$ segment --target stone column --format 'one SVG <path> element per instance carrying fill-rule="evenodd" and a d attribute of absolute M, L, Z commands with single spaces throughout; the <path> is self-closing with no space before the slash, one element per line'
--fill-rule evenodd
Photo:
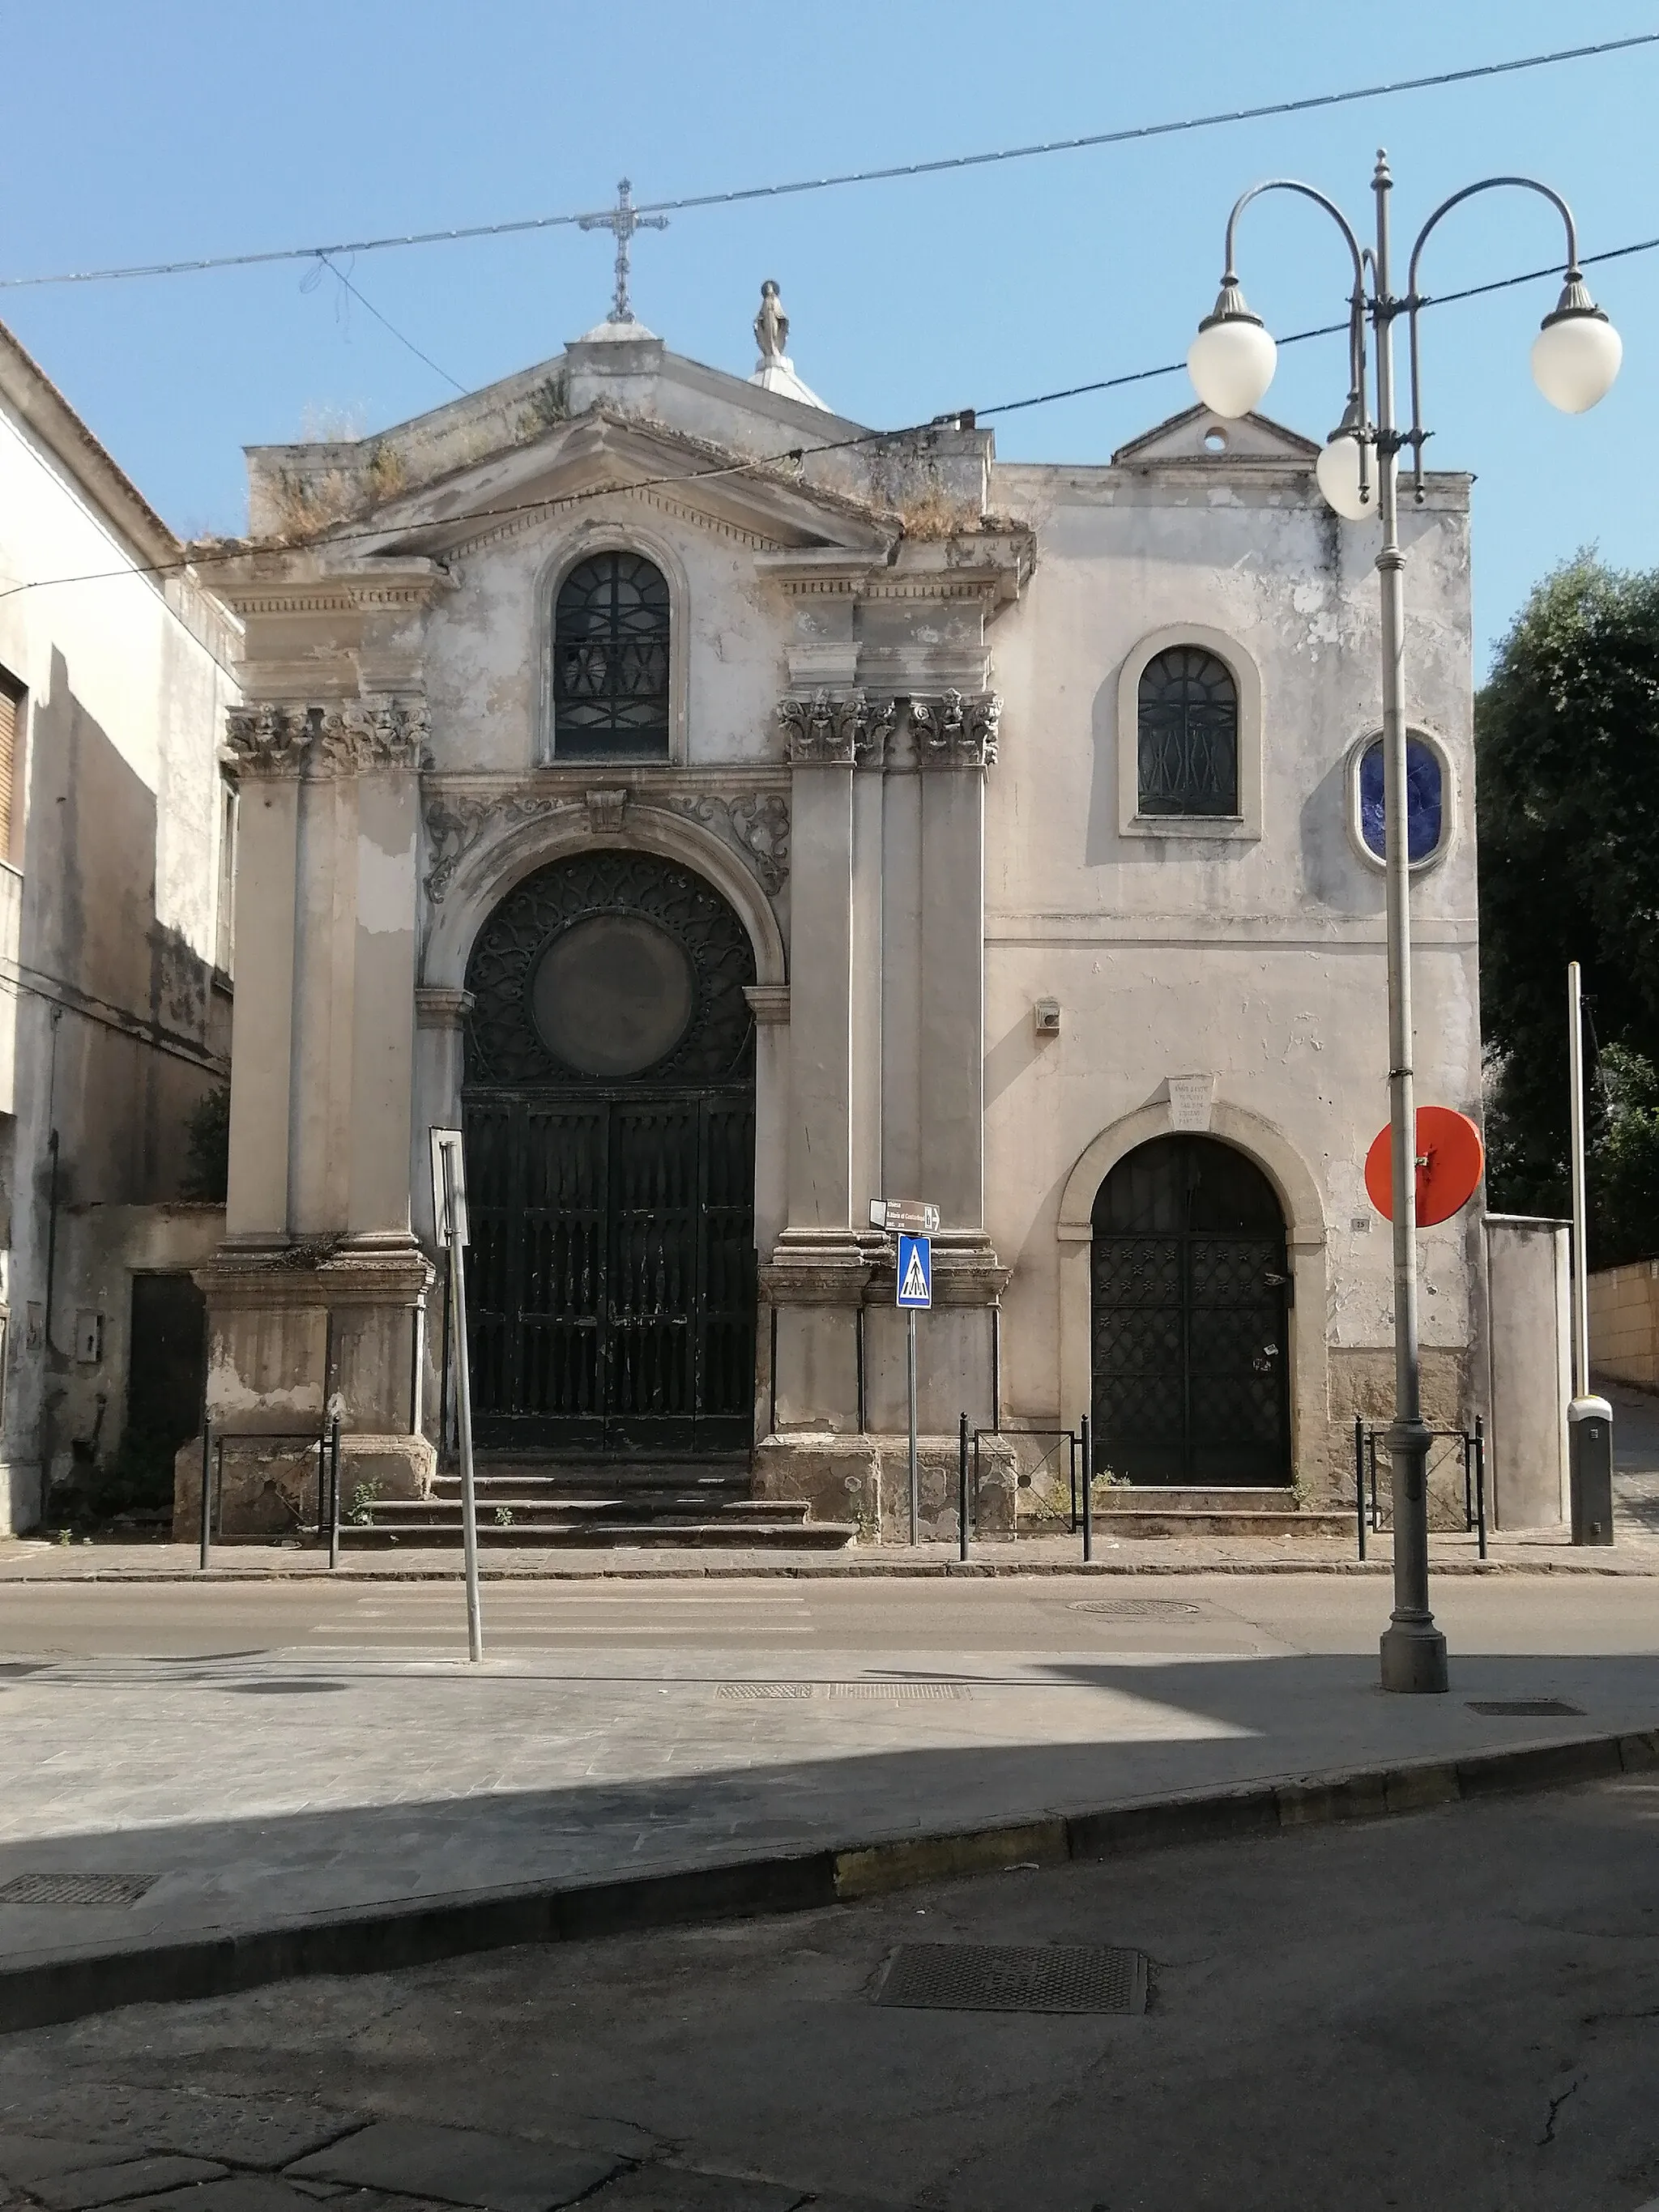
<path fill-rule="evenodd" d="M 779 708 L 793 765 L 787 1218 L 762 1279 L 769 1306 L 763 1323 L 776 1319 L 776 1365 L 770 1376 L 770 1401 L 780 1434 L 844 1435 L 860 1429 L 861 1411 L 860 1306 L 869 1264 L 860 1234 L 860 1194 L 854 1190 L 854 1114 L 864 1073 L 854 1062 L 855 959 L 876 956 L 854 932 L 854 772 L 892 723 L 892 707 L 872 710 L 860 691 L 836 697 L 824 692 L 787 698 Z"/>
<path fill-rule="evenodd" d="M 949 1437 L 962 1411 L 978 1426 L 996 1419 L 997 1310 L 1006 1274 L 986 1233 L 983 1186 L 984 930 L 983 833 L 986 772 L 995 761 L 1000 700 L 993 693 L 946 692 L 911 698 L 907 723 L 913 775 L 897 778 L 889 825 L 889 858 L 902 854 L 916 880 L 907 897 L 890 886 L 889 1024 L 893 1058 L 888 1090 L 890 1170 L 908 1158 L 915 1184 L 890 1193 L 937 1204 L 943 1223 L 934 1243 L 933 1310 L 920 1325 L 918 1346 L 919 1414 L 922 1430 Z M 868 1425 L 888 1435 L 906 1426 L 904 1329 L 893 1305 L 892 1267 L 884 1264 L 871 1279 L 866 1318 Z"/>
<path fill-rule="evenodd" d="M 225 1243 L 198 1278 L 208 1297 L 210 1337 L 208 1410 L 225 1446 L 225 1528 L 284 1532 L 315 1516 L 316 1452 L 304 1444 L 333 1408 L 342 1417 L 344 1490 L 371 1484 L 382 1497 L 419 1495 L 429 1483 L 434 1455 L 419 1431 L 423 1304 L 434 1273 L 410 1229 L 418 764 L 427 726 L 423 705 L 388 699 L 234 710 L 228 736 L 241 761 L 246 840 L 238 884 L 239 975 L 231 1103 L 231 1182 Z M 181 1452 L 174 1506 L 188 1527 L 199 1498 L 199 1445 Z"/>

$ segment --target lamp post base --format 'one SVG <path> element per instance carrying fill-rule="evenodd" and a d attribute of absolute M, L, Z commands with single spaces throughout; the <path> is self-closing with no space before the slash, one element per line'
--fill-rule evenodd
<path fill-rule="evenodd" d="M 1413 1694 L 1446 1694 L 1449 1687 L 1446 1638 L 1429 1620 L 1419 1622 L 1394 1620 L 1381 1638 L 1381 1686 L 1385 1692 Z"/>

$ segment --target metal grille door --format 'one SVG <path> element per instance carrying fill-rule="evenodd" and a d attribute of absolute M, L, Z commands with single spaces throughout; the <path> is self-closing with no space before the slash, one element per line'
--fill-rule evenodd
<path fill-rule="evenodd" d="M 629 1451 L 744 1449 L 751 1440 L 754 1345 L 753 1106 L 748 1091 L 642 1096 L 636 1091 L 569 1101 L 471 1097 L 465 1109 L 471 1220 L 471 1339 L 476 1434 L 485 1446 Z"/>
<path fill-rule="evenodd" d="M 1097 1463 L 1140 1483 L 1224 1486 L 1282 1485 L 1291 1479 L 1286 1243 L 1282 1215 L 1270 1184 L 1243 1156 L 1209 1139 L 1170 1137 L 1141 1148 L 1114 1169 L 1096 1202 L 1092 1256 L 1092 1361 Z"/>

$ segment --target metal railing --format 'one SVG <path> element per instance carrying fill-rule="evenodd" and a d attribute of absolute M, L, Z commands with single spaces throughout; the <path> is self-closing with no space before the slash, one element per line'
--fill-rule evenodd
<path fill-rule="evenodd" d="M 1461 1453 L 1465 1533 L 1477 1533 L 1479 1558 L 1486 1559 L 1488 1550 L 1484 1416 L 1477 1416 L 1473 1430 L 1435 1429 L 1428 1431 L 1431 1455 L 1434 1442 L 1456 1444 Z M 1363 1416 L 1354 1416 L 1355 1502 L 1359 1559 L 1366 1559 L 1368 1534 L 1384 1528 L 1379 1496 L 1377 1453 L 1379 1439 L 1386 1445 L 1387 1428 L 1367 1427 Z M 1430 1471 L 1425 1460 L 1425 1486 Z"/>
<path fill-rule="evenodd" d="M 970 1524 L 969 1467 L 971 1450 L 973 1501 L 976 1505 L 981 1481 L 981 1443 L 983 1437 L 1012 1434 L 1022 1439 L 1053 1440 L 1053 1449 L 1042 1455 L 1038 1468 L 1066 1454 L 1070 1532 L 1082 1535 L 1082 1556 L 1085 1561 L 1092 1559 L 1092 1437 L 1090 1416 L 1084 1414 L 1077 1429 L 1023 1429 L 1011 1432 L 996 1426 L 970 1428 L 967 1413 L 959 1415 L 958 1449 L 958 1521 L 960 1559 L 968 1559 Z M 1018 1534 L 1018 1488 L 1024 1486 L 1018 1475 L 1012 1515 L 1013 1534 Z"/>
<path fill-rule="evenodd" d="M 198 1553 L 198 1571 L 209 1568 L 215 1527 L 222 1540 L 224 1452 L 226 1443 L 252 1442 L 266 1444 L 302 1444 L 317 1453 L 317 1539 L 327 1542 L 331 1570 L 338 1565 L 341 1530 L 340 1467 L 341 1421 L 337 1415 L 318 1427 L 297 1431 L 232 1431 L 218 1427 L 209 1416 L 204 1418 Z"/>

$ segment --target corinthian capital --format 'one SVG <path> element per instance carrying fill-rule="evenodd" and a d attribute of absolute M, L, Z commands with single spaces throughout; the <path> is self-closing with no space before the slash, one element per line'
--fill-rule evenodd
<path fill-rule="evenodd" d="M 267 704 L 232 708 L 227 717 L 227 740 L 246 773 L 252 775 L 349 775 L 390 768 L 419 767 L 429 731 L 429 718 L 424 702 L 389 699 L 314 703 Z"/>
<path fill-rule="evenodd" d="M 1000 696 L 992 692 L 967 695 L 951 688 L 938 697 L 915 697 L 910 703 L 910 715 L 917 764 L 922 768 L 969 769 L 987 767 L 996 762 L 1000 718 L 1003 703 Z"/>
<path fill-rule="evenodd" d="M 786 734 L 789 757 L 795 763 L 853 766 L 879 763 L 897 713 L 895 701 L 872 703 L 861 689 L 838 697 L 822 689 L 810 696 L 789 696 L 780 702 L 776 715 Z"/>

